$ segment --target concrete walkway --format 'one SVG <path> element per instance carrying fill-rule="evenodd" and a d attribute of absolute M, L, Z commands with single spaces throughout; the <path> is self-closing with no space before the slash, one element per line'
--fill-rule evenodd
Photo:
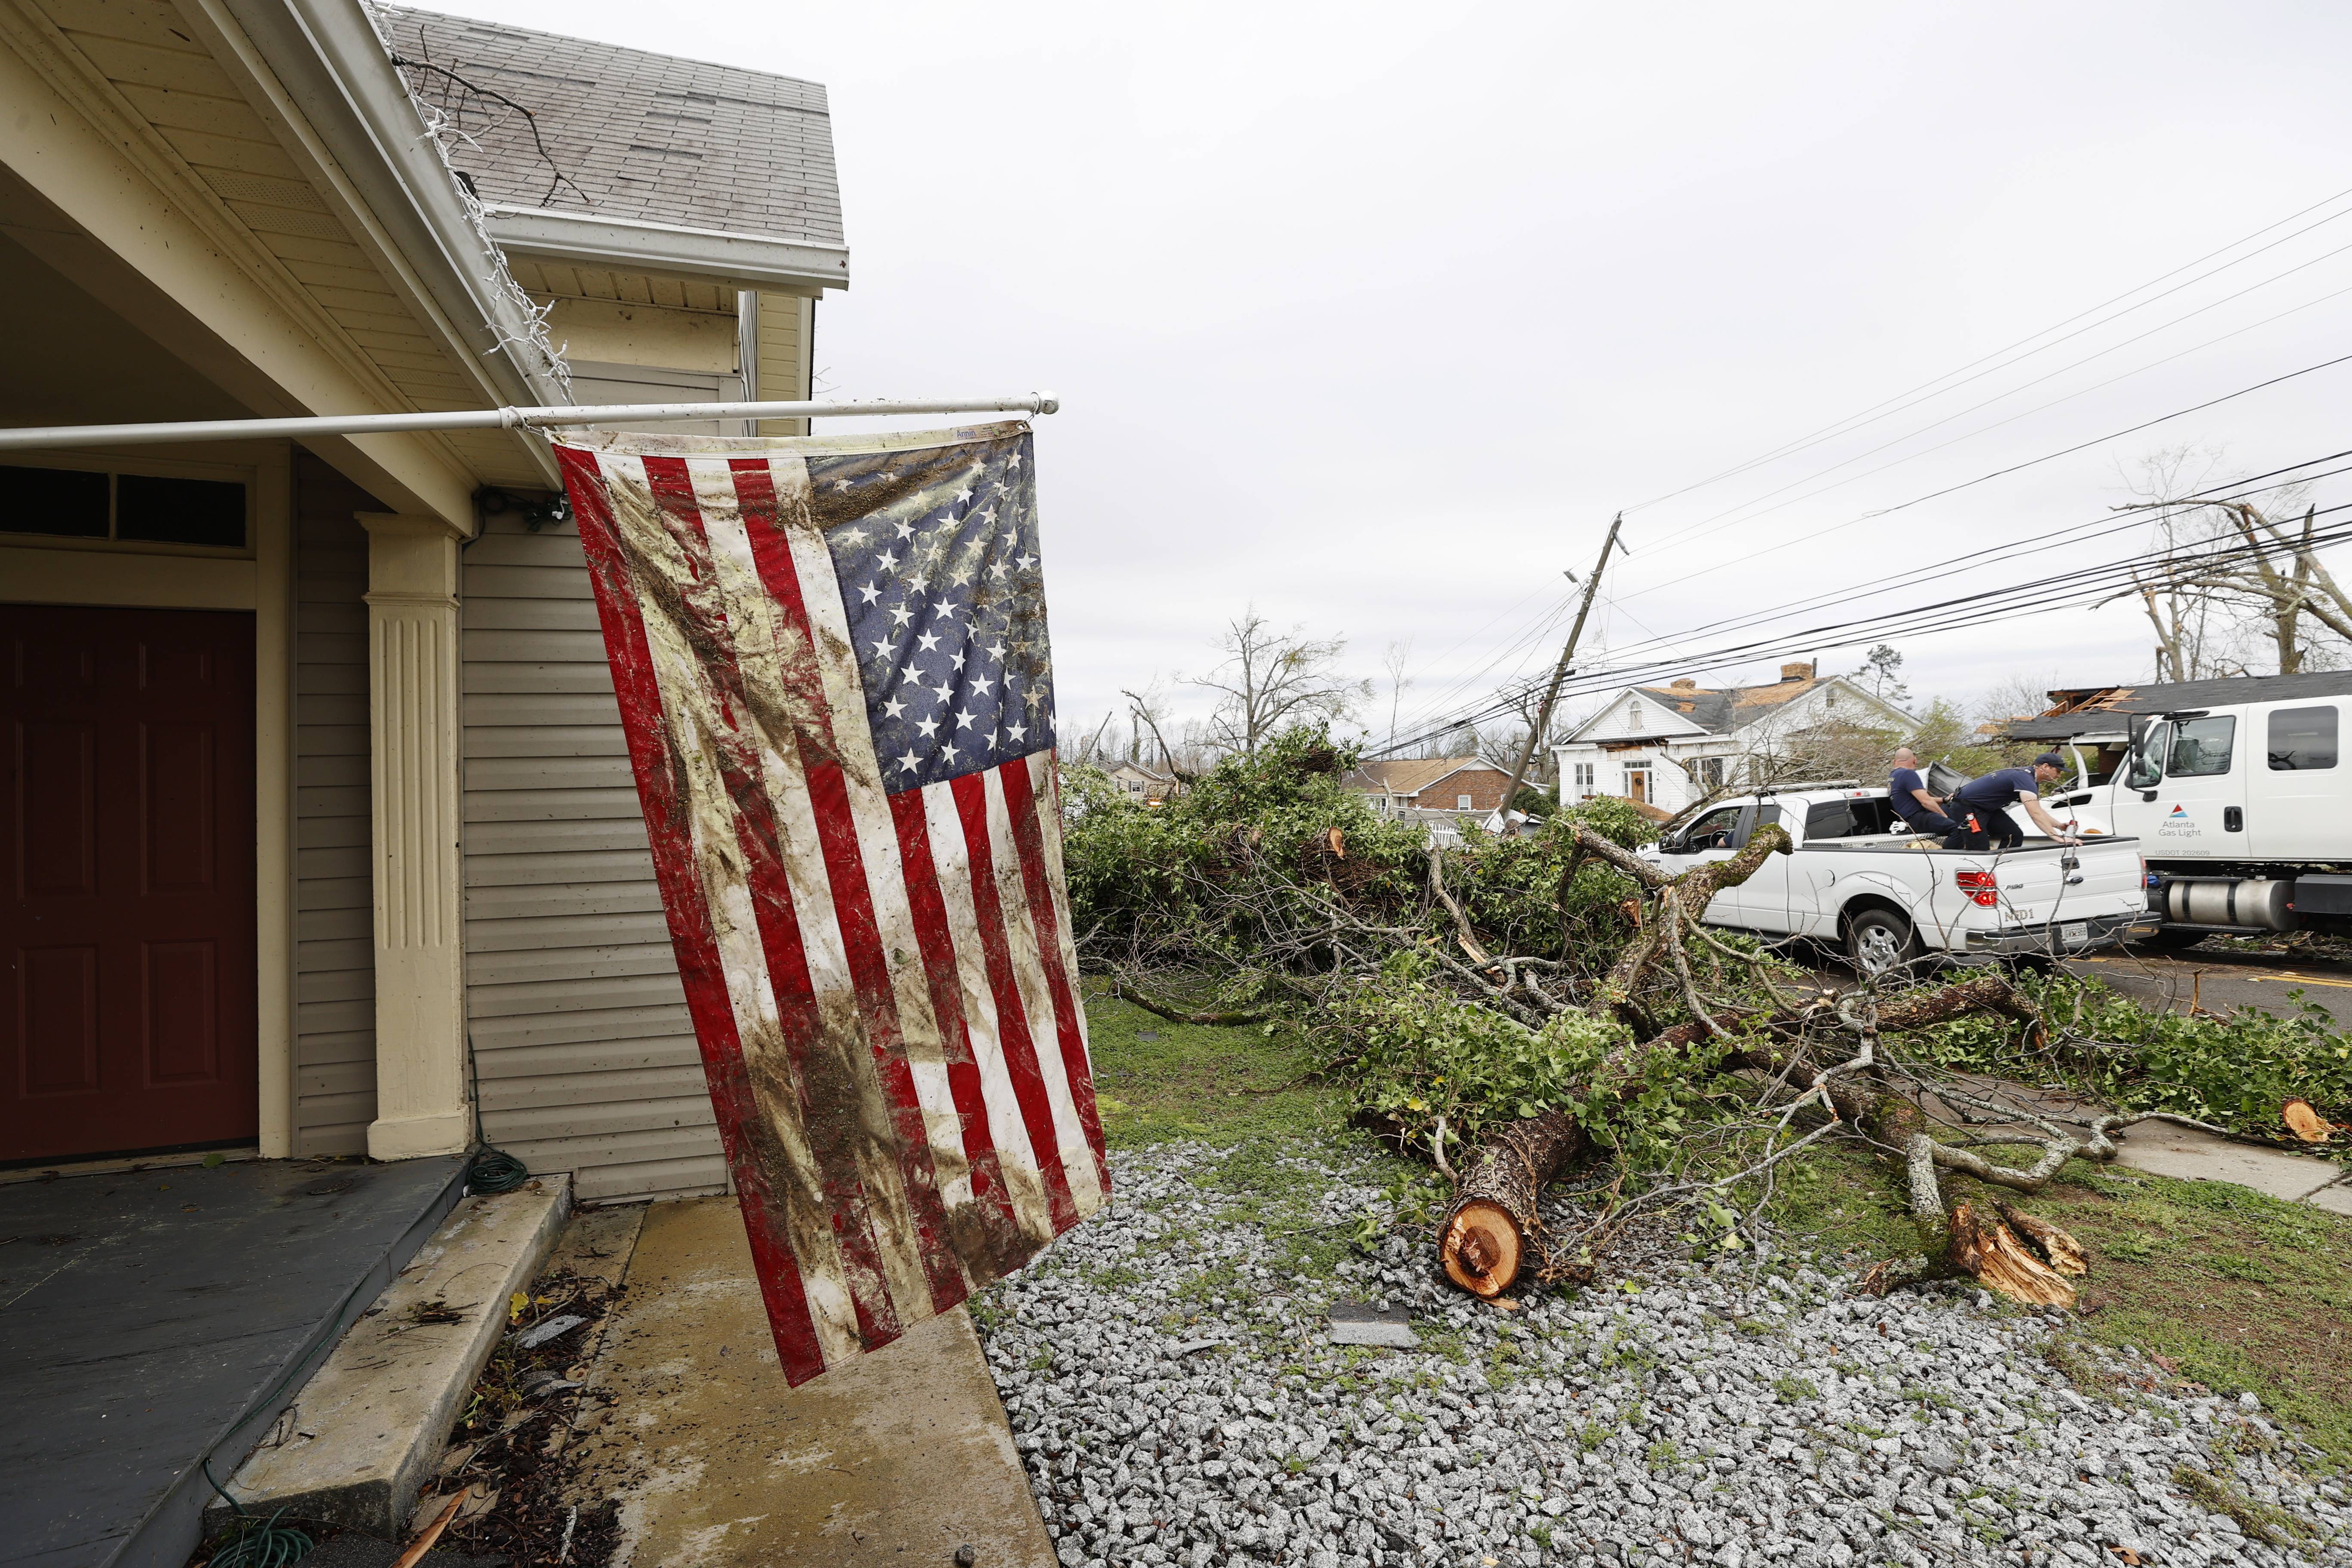
<path fill-rule="evenodd" d="M 2121 1142 L 2116 1164 L 2170 1177 L 2231 1182 L 2289 1202 L 2299 1202 L 2352 1216 L 2352 1172 L 2326 1161 L 2227 1140 L 2207 1132 L 2151 1121 L 2131 1128 Z"/>
<path fill-rule="evenodd" d="M 624 1541 L 612 1568 L 707 1568 L 795 1563 L 946 1568 L 970 1545 L 976 1568 L 1054 1568 L 1055 1559 L 971 1325 L 961 1309 L 924 1324 L 887 1348 L 793 1391 L 784 1383 L 761 1304 L 738 1208 L 731 1199 L 659 1203 L 648 1208 L 590 1382 L 614 1398 L 580 1446 L 585 1491 L 619 1501 Z"/>

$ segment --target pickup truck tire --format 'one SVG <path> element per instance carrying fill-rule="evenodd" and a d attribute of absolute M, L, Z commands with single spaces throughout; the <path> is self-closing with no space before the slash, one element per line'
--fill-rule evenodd
<path fill-rule="evenodd" d="M 1906 917 L 1891 910 L 1868 908 L 1850 915 L 1845 921 L 1845 943 L 1848 959 L 1857 973 L 1866 977 L 1911 963 L 1920 956 L 1922 951 L 1915 929 Z"/>

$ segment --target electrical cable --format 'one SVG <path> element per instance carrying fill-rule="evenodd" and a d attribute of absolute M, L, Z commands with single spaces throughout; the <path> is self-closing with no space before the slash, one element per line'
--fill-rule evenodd
<path fill-rule="evenodd" d="M 1870 468 L 1752 511 L 1748 510 L 1787 491 L 1834 473 L 1846 467 L 1937 429 L 1948 423 L 1991 405 L 2140 339 L 2134 337 L 1974 405 L 1815 472 L 1689 525 L 1680 531 L 1653 542 L 1654 545 L 1672 543 L 1694 537 L 1704 537 L 1738 523 L 1750 522 L 1790 506 L 1923 458 L 2107 387 L 2284 319 L 2352 291 L 2349 285 L 2200 342 L 2014 414 Z M 1885 510 L 1900 510 L 1894 508 L 1863 514 L 1856 521 L 1885 514 Z M 2351 245 L 2328 253 L 2328 258 L 2352 250 Z M 2140 336 L 2151 335 L 2164 327 L 2158 327 Z M 2188 319 L 2185 315 L 2166 327 Z M 2229 300 L 2214 301 L 2215 307 Z"/>
<path fill-rule="evenodd" d="M 2081 572 L 2051 576 L 1844 622 L 1837 622 L 1692 656 L 1684 655 L 1584 672 L 1562 686 L 1563 695 L 1626 684 L 1630 678 L 1675 668 L 1702 669 L 1753 660 L 1771 650 L 1784 654 L 1847 646 L 1896 626 L 1916 635 L 1989 624 L 2113 595 L 2119 582 L 2126 582 L 2153 557 L 2204 568 L 2249 555 L 2266 556 L 2280 548 L 2275 543 L 2241 543 L 2189 556 L 2147 552 Z M 1401 749 L 1510 710 L 1526 693 L 1502 694 L 1476 712 L 1457 716 L 1432 731 L 1395 743 Z M 2306 547 L 2317 550 L 2352 538 L 2352 520 L 2313 533 Z M 2351 502 L 2315 510 L 2314 516 L 2334 514 L 2352 508 Z"/>
<path fill-rule="evenodd" d="M 1653 635 L 1651 640 L 1617 650 L 1621 653 L 1642 651 L 1687 640 L 1705 632 L 1756 625 L 1830 602 L 1843 603 L 1903 587 L 1916 586 L 1996 563 L 2088 542 L 2142 526 L 2141 509 L 2132 509 L 2132 514 L 2119 519 L 2114 515 L 2068 525 L 2047 533 L 1996 545 L 1822 593 L 1746 616 L 1727 616 L 1687 629 L 1670 637 Z M 2330 469 L 2267 485 L 2256 482 L 2352 455 L 2349 449 L 2175 497 L 2174 504 L 2188 506 L 2217 500 L 2235 500 L 2352 471 L 2352 468 Z"/>
<path fill-rule="evenodd" d="M 1935 581 L 1992 564 L 1999 559 L 2014 560 L 2137 529 L 2142 521 L 2136 515 L 2119 520 L 2111 514 L 2047 534 L 1985 548 L 1941 562 L 1906 569 L 1878 579 L 1826 591 L 1811 598 L 1747 616 L 1726 616 L 1685 629 L 1670 638 L 1654 635 L 1646 641 L 1618 648 L 1605 668 L 1613 672 L 1626 668 L 1619 661 L 1628 653 L 1651 653 L 1663 657 L 1703 634 L 1740 629 L 1780 619 L 1828 602 L 1851 603 L 1858 596 L 1872 596 Z M 2178 498 L 2179 504 L 2233 500 L 2348 470 L 2281 479 L 2314 466 L 2352 456 L 2350 448 L 2218 484 Z M 1445 721 L 1447 731 L 1473 721 Z M 1669 661 L 1681 662 L 1689 656 L 1675 650 Z M 1606 688 L 1578 685 L 1577 691 Z"/>
<path fill-rule="evenodd" d="M 531 1177 L 524 1162 L 488 1144 L 483 1130 L 477 1053 L 469 1028 L 466 1035 L 469 1079 L 471 1083 L 476 1148 L 467 1165 L 467 1188 L 471 1193 L 498 1194 L 518 1190 Z"/>
<path fill-rule="evenodd" d="M 1861 426 L 1857 422 L 1873 422 L 1869 416 L 1882 416 L 1880 411 L 1896 412 L 1889 405 L 1940 387 L 1941 384 L 2010 353 L 2107 308 L 2250 242 L 2275 229 L 2352 195 L 2352 189 L 2346 189 L 2207 253 L 2133 288 L 2126 289 L 2057 322 L 1944 374 L 1836 421 L 1775 448 L 1689 484 L 1635 503 L 1624 509 L 1629 515 L 1713 484 L 1765 463 L 1806 448 Z M 2175 293 L 2195 282 L 2242 263 L 2350 213 L 2352 208 L 2328 216 L 2224 265 L 2130 308 L 2137 309 Z M 2055 346 L 2054 342 L 2042 347 Z"/>

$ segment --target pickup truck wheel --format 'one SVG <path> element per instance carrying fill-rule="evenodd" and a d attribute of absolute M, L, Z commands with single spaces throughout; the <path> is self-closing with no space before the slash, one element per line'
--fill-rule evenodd
<path fill-rule="evenodd" d="M 1868 977 L 1906 965 L 1918 957 L 1921 950 L 1912 923 L 1901 914 L 1887 910 L 1871 909 L 1853 913 L 1846 921 L 1846 945 L 1849 960 L 1858 973 Z"/>

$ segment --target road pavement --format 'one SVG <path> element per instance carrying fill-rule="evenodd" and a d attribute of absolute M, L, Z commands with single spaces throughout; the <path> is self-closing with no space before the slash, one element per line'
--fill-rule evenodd
<path fill-rule="evenodd" d="M 2209 952 L 2200 949 L 2163 955 L 2112 951 L 2067 962 L 2072 972 L 2098 980 L 2145 1003 L 2186 1013 L 2191 1006 L 2221 1013 L 2246 1006 L 2276 1013 L 2291 1012 L 2300 1002 L 2325 1007 L 2339 1028 L 2352 1028 L 2352 963 L 2293 955 Z"/>

